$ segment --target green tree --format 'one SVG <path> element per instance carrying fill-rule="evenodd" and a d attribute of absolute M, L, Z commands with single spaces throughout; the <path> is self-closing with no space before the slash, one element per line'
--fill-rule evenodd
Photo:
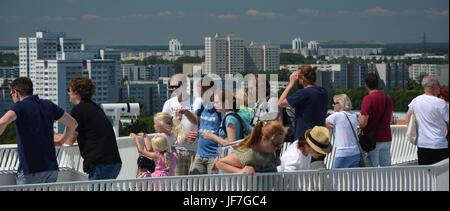
<path fill-rule="evenodd" d="M 15 144 L 16 142 L 16 132 L 15 123 L 13 123 L 9 125 L 8 126 L 0 137 L 0 144 Z"/>
<path fill-rule="evenodd" d="M 138 117 L 138 121 L 134 121 L 133 124 L 124 124 L 120 123 L 119 130 L 119 135 L 120 137 L 127 136 L 132 132 L 137 133 L 142 132 L 153 133 L 155 132 L 153 120 L 153 116 L 152 116 L 143 115 Z"/>

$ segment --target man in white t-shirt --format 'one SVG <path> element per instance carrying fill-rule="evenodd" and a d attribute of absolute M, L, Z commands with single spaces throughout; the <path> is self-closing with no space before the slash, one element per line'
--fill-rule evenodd
<path fill-rule="evenodd" d="M 186 77 L 182 74 L 177 74 L 173 76 L 172 75 L 169 86 L 169 91 L 172 97 L 165 102 L 162 111 L 168 113 L 175 118 L 179 118 L 185 132 L 185 140 L 181 143 L 175 143 L 175 147 L 179 156 L 179 160 L 177 164 L 175 174 L 176 176 L 188 174 L 191 163 L 195 156 L 197 145 L 196 141 L 197 120 L 194 113 L 201 108 L 201 99 L 191 95 L 187 92 L 188 82 Z"/>
<path fill-rule="evenodd" d="M 430 165 L 436 163 L 449 157 L 448 141 L 446 138 L 446 134 L 448 129 L 449 117 L 449 109 L 445 101 L 435 96 L 439 95 L 440 85 L 436 76 L 428 76 L 423 79 L 422 84 L 425 93 L 413 99 L 409 105 L 409 110 L 406 117 L 407 123 L 413 113 L 415 114 L 418 127 L 418 139 L 417 143 L 418 147 L 418 159 L 419 165 Z"/>

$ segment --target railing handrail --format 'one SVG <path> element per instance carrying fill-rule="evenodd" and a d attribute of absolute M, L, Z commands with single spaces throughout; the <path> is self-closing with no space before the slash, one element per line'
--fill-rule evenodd
<path fill-rule="evenodd" d="M 427 190 L 435 191 L 439 189 L 448 190 L 448 172 L 449 158 L 436 164 L 425 166 L 406 166 L 371 168 L 363 168 L 328 170 L 313 170 L 292 172 L 272 173 L 259 173 L 255 175 L 239 174 L 199 175 L 165 177 L 119 180 L 106 180 L 41 184 L 1 186 L 0 190 L 84 190 L 83 187 L 87 190 L 135 190 L 131 188 L 147 190 L 150 186 L 157 190 L 177 190 L 196 189 L 198 185 L 206 184 L 207 186 L 216 191 L 221 190 L 242 190 L 247 191 L 270 190 L 298 190 L 302 189 L 323 191 L 336 190 Z M 438 179 L 439 174 L 438 170 L 445 170 L 447 174 L 447 178 Z M 382 175 L 387 175 L 396 177 L 391 181 L 384 181 L 390 178 Z M 237 187 L 236 184 L 243 185 L 246 187 Z M 183 184 L 183 182 L 191 182 L 191 184 Z M 350 181 L 352 178 L 359 181 Z M 416 178 L 418 174 L 422 178 Z M 367 175 L 364 177 L 359 175 Z"/>

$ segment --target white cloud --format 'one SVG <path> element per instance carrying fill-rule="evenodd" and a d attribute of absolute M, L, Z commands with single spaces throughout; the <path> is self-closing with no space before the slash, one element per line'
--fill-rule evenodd
<path fill-rule="evenodd" d="M 443 10 L 441 11 L 433 9 L 428 9 L 424 11 L 425 13 L 426 14 L 433 17 L 448 17 L 449 15 L 449 10 Z"/>
<path fill-rule="evenodd" d="M 84 21 L 88 21 L 99 20 L 100 18 L 101 17 L 93 14 L 85 14 L 81 16 L 80 19 Z"/>
<path fill-rule="evenodd" d="M 164 12 L 160 12 L 159 11 L 158 16 L 163 17 L 181 18 L 185 16 L 185 13 L 180 11 L 162 11 Z"/>
<path fill-rule="evenodd" d="M 217 18 L 222 21 L 235 21 L 239 19 L 239 16 L 238 15 L 228 14 L 220 14 L 222 15 L 217 15 Z"/>
<path fill-rule="evenodd" d="M 297 14 L 301 16 L 314 16 L 319 15 L 320 12 L 317 10 L 302 8 L 298 8 L 296 11 Z"/>
<path fill-rule="evenodd" d="M 41 20 L 48 21 L 60 22 L 67 21 L 75 21 L 76 19 L 75 17 L 71 17 L 57 16 L 44 16 L 40 18 L 43 19 Z"/>
<path fill-rule="evenodd" d="M 396 11 L 387 9 L 377 6 L 378 7 L 370 8 L 369 8 L 364 11 L 363 11 L 361 15 L 366 16 L 392 16 L 397 14 L 397 12 Z"/>
<path fill-rule="evenodd" d="M 271 19 L 278 15 L 274 12 L 262 12 L 255 9 L 248 9 L 245 13 L 245 15 L 253 17 L 265 18 L 270 19 Z"/>

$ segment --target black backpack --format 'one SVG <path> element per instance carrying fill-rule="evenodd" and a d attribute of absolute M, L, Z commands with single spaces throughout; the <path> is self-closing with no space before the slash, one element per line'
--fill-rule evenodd
<path fill-rule="evenodd" d="M 285 138 L 285 142 L 291 143 L 295 141 L 296 141 L 295 134 L 295 110 L 292 108 L 282 108 L 281 115 L 282 113 L 282 122 L 284 126 L 288 128 Z"/>
<path fill-rule="evenodd" d="M 239 137 L 236 137 L 237 140 L 243 139 L 249 135 L 251 131 L 249 131 L 245 122 L 244 121 L 237 113 L 233 112 L 228 112 L 230 113 L 226 114 L 222 121 L 221 125 L 218 131 L 223 130 L 225 134 L 225 136 L 227 136 L 226 125 L 225 127 L 226 121 L 226 119 L 228 116 L 232 116 L 236 118 L 239 122 L 241 126 L 241 133 Z"/>

